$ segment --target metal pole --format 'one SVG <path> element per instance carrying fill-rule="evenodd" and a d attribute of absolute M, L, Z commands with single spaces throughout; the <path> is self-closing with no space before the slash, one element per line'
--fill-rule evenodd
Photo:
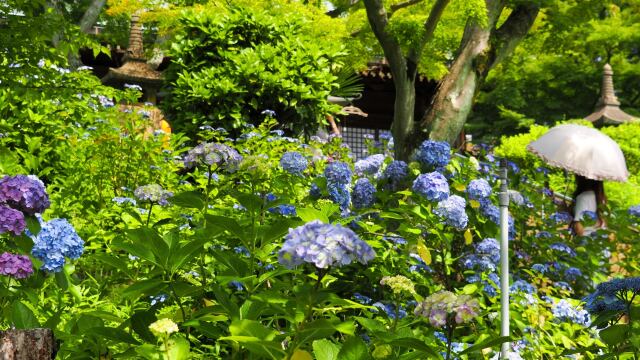
<path fill-rule="evenodd" d="M 501 336 L 510 336 L 509 324 L 510 320 L 509 307 L 509 241 L 508 230 L 509 232 L 508 218 L 509 196 L 508 191 L 507 164 L 505 159 L 500 160 L 500 190 L 499 195 L 500 217 L 500 270 L 501 304 Z M 504 342 L 501 347 L 501 359 L 507 359 L 510 348 L 510 342 Z"/>

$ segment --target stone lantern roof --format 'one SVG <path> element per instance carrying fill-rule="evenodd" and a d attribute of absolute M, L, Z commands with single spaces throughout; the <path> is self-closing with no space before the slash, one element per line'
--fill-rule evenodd
<path fill-rule="evenodd" d="M 156 95 L 163 82 L 162 73 L 152 68 L 147 62 L 144 56 L 143 42 L 142 37 L 142 28 L 139 22 L 139 15 L 135 14 L 131 16 L 131 26 L 129 44 L 124 58 L 124 62 L 122 66 L 118 68 L 109 68 L 108 72 L 101 80 L 103 84 L 113 86 L 121 87 L 125 84 L 134 84 L 142 87 L 145 100 L 154 103 L 156 102 Z"/>
<path fill-rule="evenodd" d="M 609 64 L 605 64 L 603 74 L 601 93 L 600 97 L 596 105 L 594 112 L 586 117 L 584 119 L 590 121 L 597 127 L 611 125 L 617 125 L 634 121 L 634 117 L 620 109 L 620 103 L 615 95 L 613 81 L 613 72 L 611 67 Z"/>

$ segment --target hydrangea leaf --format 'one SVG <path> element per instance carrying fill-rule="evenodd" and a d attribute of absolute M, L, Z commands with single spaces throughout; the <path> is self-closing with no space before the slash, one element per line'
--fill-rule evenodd
<path fill-rule="evenodd" d="M 471 244 L 473 240 L 473 236 L 471 230 L 469 229 L 467 229 L 464 234 L 465 243 L 466 245 L 470 245 Z"/>
<path fill-rule="evenodd" d="M 429 250 L 425 245 L 423 239 L 419 240 L 419 241 L 417 245 L 417 250 L 418 254 L 423 261 L 424 261 L 426 265 L 430 265 L 432 261 L 432 258 Z"/>

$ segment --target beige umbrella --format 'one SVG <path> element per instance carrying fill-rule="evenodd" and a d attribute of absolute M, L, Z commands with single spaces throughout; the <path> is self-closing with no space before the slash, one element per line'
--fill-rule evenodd
<path fill-rule="evenodd" d="M 629 175 L 623 153 L 617 143 L 609 137 L 596 129 L 574 124 L 563 124 L 551 129 L 537 140 L 527 145 L 527 150 L 535 154 L 551 165 L 565 169 L 590 179 L 599 180 L 609 180 L 625 182 Z"/>

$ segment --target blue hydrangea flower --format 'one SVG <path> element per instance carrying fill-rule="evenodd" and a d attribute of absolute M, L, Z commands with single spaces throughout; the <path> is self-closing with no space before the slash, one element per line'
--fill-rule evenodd
<path fill-rule="evenodd" d="M 327 165 L 324 171 L 325 178 L 326 178 L 328 183 L 339 184 L 345 185 L 350 183 L 352 176 L 352 172 L 348 164 L 339 161 L 335 161 Z"/>
<path fill-rule="evenodd" d="M 508 190 L 508 192 L 509 198 L 511 202 L 518 206 L 523 206 L 526 202 L 526 201 L 523 195 L 519 192 L 515 190 Z"/>
<path fill-rule="evenodd" d="M 220 168 L 227 170 L 229 172 L 233 172 L 237 170 L 238 166 L 242 159 L 242 156 L 233 148 L 225 144 L 213 143 L 201 143 L 187 152 L 184 158 L 184 166 L 187 168 L 192 168 L 200 164 L 211 166 L 215 165 Z"/>
<path fill-rule="evenodd" d="M 484 179 L 476 179 L 471 181 L 467 187 L 466 192 L 471 200 L 479 200 L 484 199 L 490 196 L 492 192 L 492 188 L 488 181 Z"/>
<path fill-rule="evenodd" d="M 135 206 L 137 204 L 135 199 L 128 197 L 115 197 L 111 200 L 114 202 L 119 205 L 129 204 Z"/>
<path fill-rule="evenodd" d="M 443 167 L 449 163 L 451 150 L 450 145 L 446 142 L 425 140 L 416 151 L 415 157 L 418 162 L 431 169 L 437 169 Z"/>
<path fill-rule="evenodd" d="M 565 244 L 560 242 L 556 242 L 558 243 L 551 244 L 549 248 L 553 250 L 565 253 L 570 256 L 574 258 L 577 254 L 572 248 Z"/>
<path fill-rule="evenodd" d="M 354 293 L 353 298 L 359 303 L 364 305 L 368 305 L 371 304 L 372 300 L 370 297 L 363 295 L 359 293 Z"/>
<path fill-rule="evenodd" d="M 296 214 L 296 208 L 294 205 L 286 204 L 282 204 L 275 207 L 269 208 L 268 211 L 274 213 L 275 213 L 286 216 L 295 216 Z"/>
<path fill-rule="evenodd" d="M 420 174 L 415 180 L 413 184 L 412 190 L 416 193 L 431 201 L 441 201 L 447 199 L 449 196 L 449 186 L 446 178 L 440 172 L 432 172 L 425 174 Z"/>
<path fill-rule="evenodd" d="M 407 313 L 404 307 L 400 306 L 396 312 L 396 307 L 392 304 L 385 303 L 379 302 L 374 302 L 372 306 L 383 311 L 389 319 L 395 320 L 396 318 L 401 319 L 406 317 Z M 373 311 L 376 312 L 378 311 Z"/>
<path fill-rule="evenodd" d="M 462 260 L 464 267 L 468 269 L 474 269 L 482 271 L 490 271 L 492 272 L 496 270 L 500 259 L 500 247 L 498 241 L 492 238 L 487 238 L 475 245 L 475 253 L 465 256 Z"/>
<path fill-rule="evenodd" d="M 308 165 L 307 159 L 301 154 L 298 152 L 293 151 L 284 153 L 280 160 L 280 166 L 286 171 L 292 174 L 301 175 L 303 171 L 307 169 Z"/>
<path fill-rule="evenodd" d="M 156 184 L 150 184 L 141 186 L 135 189 L 134 194 L 139 201 L 143 201 L 152 203 L 156 203 L 162 206 L 169 205 L 168 199 L 173 196 L 173 192 L 164 190 L 160 185 Z"/>
<path fill-rule="evenodd" d="M 29 215 L 33 215 L 44 212 L 50 206 L 49 198 L 47 194 L 43 183 L 34 175 L 18 175 L 14 176 L 6 176 L 0 180 L 0 204 L 5 204 L 12 208 Z"/>
<path fill-rule="evenodd" d="M 628 212 L 631 216 L 640 217 L 640 205 L 634 205 L 636 206 L 631 206 L 628 210 Z"/>
<path fill-rule="evenodd" d="M 437 215 L 443 218 L 446 224 L 460 230 L 466 228 L 469 219 L 465 211 L 466 203 L 465 199 L 457 195 L 453 195 L 444 200 L 439 202 L 437 207 L 432 211 Z"/>
<path fill-rule="evenodd" d="M 537 238 L 551 238 L 552 236 L 552 234 L 550 232 L 546 231 L 540 231 L 534 236 Z"/>
<path fill-rule="evenodd" d="M 496 206 L 488 199 L 484 199 L 480 201 L 480 211 L 483 216 L 487 218 L 495 224 L 499 226 L 500 224 L 500 209 Z M 516 233 L 515 228 L 515 223 L 513 218 L 510 214 L 508 217 L 508 227 L 509 235 L 508 233 L 510 239 L 514 238 Z"/>
<path fill-rule="evenodd" d="M 537 263 L 537 264 L 532 265 L 531 270 L 538 272 L 539 272 L 542 274 L 543 274 L 547 273 L 548 269 L 548 268 L 546 265 Z"/>
<path fill-rule="evenodd" d="M 537 292 L 536 288 L 532 285 L 525 281 L 520 279 L 521 280 L 516 280 L 511 286 L 509 291 L 513 293 L 518 292 L 523 292 L 528 294 L 532 294 Z"/>
<path fill-rule="evenodd" d="M 596 220 L 598 216 L 597 216 L 596 212 L 587 210 L 580 212 L 582 219 L 592 220 Z"/>
<path fill-rule="evenodd" d="M 394 160 L 386 167 L 383 173 L 382 178 L 388 180 L 388 182 L 392 191 L 398 191 L 408 175 L 408 165 L 404 161 L 398 160 Z"/>
<path fill-rule="evenodd" d="M 84 242 L 79 236 L 71 224 L 65 219 L 54 219 L 43 224 L 39 233 L 33 238 L 34 244 L 31 252 L 33 256 L 43 262 L 42 269 L 51 272 L 59 272 L 62 268 L 65 262 L 65 257 L 72 259 L 78 259 L 82 254 L 84 250 Z"/>
<path fill-rule="evenodd" d="M 375 197 L 376 189 L 367 178 L 359 178 L 355 183 L 353 191 L 352 200 L 354 207 L 358 209 L 367 207 L 371 207 L 375 201 Z"/>
<path fill-rule="evenodd" d="M 385 159 L 385 155 L 381 154 L 374 154 L 364 159 L 357 161 L 354 165 L 355 169 L 355 173 L 361 176 L 364 175 L 373 175 L 377 173 L 380 169 L 381 165 L 383 164 Z"/>
<path fill-rule="evenodd" d="M 573 219 L 572 215 L 566 212 L 554 212 L 556 213 L 552 213 L 549 217 L 550 220 L 556 224 L 559 224 L 570 223 Z"/>
<path fill-rule="evenodd" d="M 574 281 L 581 277 L 583 275 L 580 269 L 574 267 L 570 267 L 565 270 L 565 271 L 564 275 L 566 280 L 570 281 Z"/>
<path fill-rule="evenodd" d="M 350 193 L 348 186 L 344 184 L 334 183 L 328 183 L 327 186 L 329 197 L 332 201 L 340 206 L 341 210 L 346 210 L 349 206 L 351 200 Z"/>
<path fill-rule="evenodd" d="M 314 220 L 296 228 L 291 228 L 278 255 L 280 264 L 290 268 L 306 263 L 310 263 L 319 268 L 338 267 L 349 264 L 355 261 L 365 264 L 375 258 L 375 252 L 367 243 L 363 241 L 350 229 L 339 225 L 327 224 Z"/>
<path fill-rule="evenodd" d="M 570 302 L 564 299 L 563 299 L 553 304 L 552 309 L 552 313 L 556 320 L 563 322 L 570 322 L 582 325 L 589 328 L 591 322 L 589 314 L 586 310 L 575 308 L 577 307 L 572 306 Z"/>
<path fill-rule="evenodd" d="M 309 192 L 309 196 L 316 199 L 321 197 L 322 196 L 322 192 L 318 185 L 316 183 L 312 183 Z"/>

